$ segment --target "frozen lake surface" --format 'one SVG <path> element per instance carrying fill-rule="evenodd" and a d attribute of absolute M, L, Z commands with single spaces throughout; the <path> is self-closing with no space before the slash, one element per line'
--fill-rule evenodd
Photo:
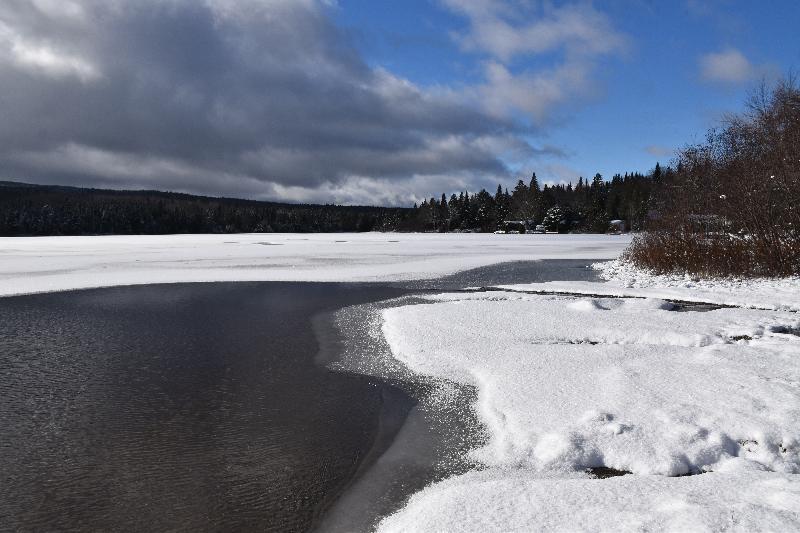
<path fill-rule="evenodd" d="M 453 274 L 457 272 L 505 262 L 545 259 L 576 259 L 599 260 L 616 258 L 630 241 L 630 236 L 585 235 L 404 234 L 389 233 L 363 233 L 359 234 L 259 234 L 0 238 L 0 296 L 72 289 L 138 284 L 223 281 L 353 281 L 376 282 L 421 280 Z"/>

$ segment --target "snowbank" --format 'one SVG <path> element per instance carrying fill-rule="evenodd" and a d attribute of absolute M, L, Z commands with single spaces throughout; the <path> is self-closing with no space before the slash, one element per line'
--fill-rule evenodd
<path fill-rule="evenodd" d="M 427 304 L 385 309 L 383 330 L 394 356 L 418 374 L 474 385 L 479 393 L 474 409 L 490 435 L 486 445 L 469 453 L 486 468 L 436 484 L 415 495 L 407 507 L 382 522 L 382 531 L 506 531 L 540 529 L 587 530 L 651 529 L 800 528 L 800 362 L 800 337 L 789 333 L 800 327 L 800 315 L 788 312 L 725 308 L 707 312 L 676 312 L 668 302 L 652 299 L 571 298 L 506 292 L 433 295 Z M 603 480 L 592 479 L 583 471 L 597 466 L 632 472 L 626 477 Z"/>
<path fill-rule="evenodd" d="M 607 283 L 573 282 L 553 282 L 537 284 L 502 286 L 501 288 L 519 291 L 543 291 L 570 292 L 595 295 L 648 297 L 696 302 L 703 302 L 746 307 L 800 311 L 800 278 L 717 279 L 703 279 L 691 276 L 655 275 L 636 268 L 619 260 L 593 264 Z"/>
<path fill-rule="evenodd" d="M 579 235 L 395 234 L 369 233 L 365 234 L 264 234 L 0 238 L 0 296 L 106 286 L 157 283 L 227 281 L 393 281 L 425 279 L 502 262 L 541 259 L 613 259 L 631 242 L 628 236 Z"/>

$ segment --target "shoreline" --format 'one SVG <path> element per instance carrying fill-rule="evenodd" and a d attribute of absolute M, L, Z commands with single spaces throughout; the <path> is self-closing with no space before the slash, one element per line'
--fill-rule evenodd
<path fill-rule="evenodd" d="M 433 399 L 430 395 L 439 385 L 411 372 L 393 357 L 376 326 L 381 309 L 413 303 L 416 295 L 453 291 L 476 285 L 493 285 L 502 283 L 576 279 L 597 279 L 596 273 L 588 267 L 593 260 L 541 260 L 503 263 L 466 271 L 436 279 L 395 285 L 411 289 L 408 295 L 390 300 L 341 309 L 323 321 L 327 326 L 334 324 L 332 338 L 329 329 L 314 328 L 321 333 L 318 363 L 337 371 L 371 376 L 397 386 L 416 401 L 399 430 L 394 432 L 393 439 L 369 453 L 377 455 L 372 461 L 363 463 L 354 477 L 323 515 L 314 530 L 326 533 L 341 533 L 373 529 L 383 518 L 401 509 L 412 495 L 429 484 L 471 469 L 475 464 L 465 458 L 466 452 L 484 442 L 483 431 L 471 407 L 477 392 L 469 387 L 452 386 L 445 411 L 440 399 Z M 359 324 L 354 329 L 342 324 Z"/>
<path fill-rule="evenodd" d="M 397 384 L 379 377 L 344 371 L 340 369 L 334 369 L 329 366 L 339 360 L 346 341 L 335 321 L 335 315 L 340 309 L 333 312 L 321 313 L 310 318 L 319 349 L 314 359 L 315 364 L 329 372 L 336 373 L 346 373 L 375 381 L 374 386 L 380 389 L 381 405 L 378 415 L 373 439 L 365 454 L 361 458 L 355 471 L 341 486 L 333 490 L 320 504 L 309 531 L 328 531 L 331 511 L 337 507 L 343 497 L 373 468 L 375 464 L 393 445 L 398 434 L 402 431 L 408 416 L 418 406 L 418 401 Z"/>

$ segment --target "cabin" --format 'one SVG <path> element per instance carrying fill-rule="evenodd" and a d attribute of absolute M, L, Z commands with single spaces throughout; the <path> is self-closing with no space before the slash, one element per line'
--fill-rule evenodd
<path fill-rule="evenodd" d="M 505 232 L 514 232 L 525 233 L 531 231 L 535 226 L 535 221 L 531 220 L 503 220 L 501 227 Z"/>
<path fill-rule="evenodd" d="M 609 234 L 620 234 L 625 232 L 626 228 L 624 220 L 610 220 L 607 232 Z"/>

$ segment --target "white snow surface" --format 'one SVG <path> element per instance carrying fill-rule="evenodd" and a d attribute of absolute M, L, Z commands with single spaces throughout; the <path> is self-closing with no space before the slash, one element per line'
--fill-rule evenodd
<path fill-rule="evenodd" d="M 232 281 L 348 281 L 371 282 L 426 279 L 502 262 L 543 259 L 613 259 L 630 243 L 629 236 L 584 235 L 401 234 L 393 233 L 361 233 L 357 234 L 255 234 L 199 235 L 0 238 L 0 296 L 110 286 L 158 283 Z"/>
<path fill-rule="evenodd" d="M 379 531 L 507 531 L 800 530 L 800 337 L 790 333 L 800 326 L 800 315 L 788 311 L 727 308 L 706 312 L 677 312 L 664 300 L 548 296 L 506 291 L 428 296 L 428 303 L 385 309 L 383 330 L 394 356 L 419 374 L 470 385 L 477 389 L 476 413 L 489 434 L 488 443 L 469 453 L 483 468 L 433 484 L 412 497 L 407 506 L 381 522 Z M 584 473 L 588 467 L 609 467 L 633 474 L 599 481 Z"/>
<path fill-rule="evenodd" d="M 636 268 L 621 259 L 593 264 L 606 283 L 582 282 L 555 282 L 501 286 L 500 288 L 519 291 L 543 291 L 566 292 L 610 296 L 628 296 L 658 298 L 696 302 L 703 302 L 746 307 L 800 311 L 800 277 L 781 278 L 705 279 L 689 275 L 656 275 Z"/>
<path fill-rule="evenodd" d="M 533 531 L 566 532 L 594 531 L 627 532 L 674 531 L 678 532 L 719 531 L 760 531 L 783 532 L 797 531 L 800 508 L 800 485 L 789 476 L 760 472 L 741 474 L 712 473 L 690 478 L 638 477 L 628 476 L 602 480 L 538 478 L 526 472 L 511 472 L 500 475 L 490 470 L 470 473 L 446 480 L 414 496 L 404 510 L 385 519 L 378 528 L 384 532 L 494 532 L 529 532 Z"/>

